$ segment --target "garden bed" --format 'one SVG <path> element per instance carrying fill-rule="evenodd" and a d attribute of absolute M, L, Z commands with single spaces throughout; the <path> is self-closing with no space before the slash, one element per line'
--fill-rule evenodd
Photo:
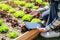
<path fill-rule="evenodd" d="M 0 30 L 1 28 L 0 33 L 0 40 L 14 40 L 19 37 L 21 37 L 19 36 L 25 34 L 21 32 L 21 26 L 25 25 L 24 24 L 24 22 L 41 22 L 43 20 L 40 20 L 40 13 L 42 12 L 38 11 L 35 10 L 39 10 L 37 9 L 47 6 L 49 4 L 46 2 L 42 3 L 42 1 L 38 2 L 39 1 L 30 1 L 26 0 L 28 1 L 24 0 L 26 1 L 6 1 L 0 2 L 0 20 L 1 18 L 0 23 L 0 28 L 1 26 Z M 15 35 L 15 36 L 14 37 L 14 35 Z"/>

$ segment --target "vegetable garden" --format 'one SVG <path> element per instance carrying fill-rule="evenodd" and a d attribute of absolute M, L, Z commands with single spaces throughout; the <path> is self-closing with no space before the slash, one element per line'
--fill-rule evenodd
<path fill-rule="evenodd" d="M 35 10 L 39 10 L 37 9 L 42 8 L 49 5 L 48 2 L 47 2 L 40 0 L 8 0 L 10 1 L 6 1 L 0 2 L 0 40 L 13 40 L 17 38 L 18 37 L 23 34 L 21 31 L 21 26 L 25 25 L 24 24 L 24 22 L 41 22 L 42 21 L 40 17 L 41 12 Z"/>

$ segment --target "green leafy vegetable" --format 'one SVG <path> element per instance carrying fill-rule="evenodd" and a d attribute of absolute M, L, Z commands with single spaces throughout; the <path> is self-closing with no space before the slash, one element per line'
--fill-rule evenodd
<path fill-rule="evenodd" d="M 38 9 L 38 6 L 33 6 L 32 8 L 34 9 Z"/>
<path fill-rule="evenodd" d="M 34 2 L 36 0 L 31 0 L 31 2 Z"/>
<path fill-rule="evenodd" d="M 27 3 L 24 1 L 14 1 L 14 3 L 19 5 L 23 6 Z"/>
<path fill-rule="evenodd" d="M 13 8 L 11 8 L 11 10 L 10 8 L 8 12 L 13 13 L 15 13 L 17 11 Z"/>
<path fill-rule="evenodd" d="M 7 33 L 9 29 L 8 26 L 3 24 L 3 25 L 0 26 L 0 32 L 3 33 Z"/>
<path fill-rule="evenodd" d="M 26 14 L 22 11 L 18 11 L 14 13 L 14 16 L 18 18 L 18 17 L 22 17 Z"/>
<path fill-rule="evenodd" d="M 42 4 L 43 1 L 41 0 L 36 0 L 37 3 Z"/>
<path fill-rule="evenodd" d="M 0 3 L 0 9 L 2 9 L 3 4 Z"/>
<path fill-rule="evenodd" d="M 1 20 L 0 18 L 0 27 L 3 22 L 2 18 Z"/>
<path fill-rule="evenodd" d="M 48 6 L 50 4 L 47 2 L 43 2 L 44 6 Z"/>
<path fill-rule="evenodd" d="M 11 7 L 9 5 L 3 4 L 2 9 L 3 10 L 4 10 L 8 11 Z"/>
<path fill-rule="evenodd" d="M 26 21 L 30 21 L 32 18 L 33 17 L 29 14 L 26 14 L 25 17 L 24 15 L 22 19 Z"/>
<path fill-rule="evenodd" d="M 41 20 L 37 18 L 34 18 L 34 20 L 33 18 L 31 22 L 41 22 Z"/>
<path fill-rule="evenodd" d="M 22 6 L 23 6 L 27 3 L 24 1 L 20 1 L 19 5 L 20 4 Z"/>
<path fill-rule="evenodd" d="M 14 4 L 19 4 L 21 2 L 19 1 L 14 1 Z"/>
<path fill-rule="evenodd" d="M 29 3 L 28 2 L 25 6 L 25 7 L 30 8 L 34 7 L 33 6 L 33 4 Z"/>
<path fill-rule="evenodd" d="M 18 37 L 18 35 L 16 31 L 13 31 L 9 33 L 8 36 L 10 38 L 14 38 Z"/>

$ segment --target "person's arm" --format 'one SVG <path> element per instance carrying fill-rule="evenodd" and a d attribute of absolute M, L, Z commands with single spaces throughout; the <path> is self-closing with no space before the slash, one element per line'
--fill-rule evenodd
<path fill-rule="evenodd" d="M 46 28 L 40 28 L 38 27 L 36 28 L 40 30 L 40 32 L 44 32 L 49 31 L 56 28 L 56 27 L 60 25 L 60 18 L 56 19 L 58 20 L 54 19 L 54 21 L 50 24 L 45 27 Z"/>
<path fill-rule="evenodd" d="M 35 11 L 44 11 L 49 9 L 49 6 L 44 6 L 46 7 L 40 8 L 37 10 Z"/>

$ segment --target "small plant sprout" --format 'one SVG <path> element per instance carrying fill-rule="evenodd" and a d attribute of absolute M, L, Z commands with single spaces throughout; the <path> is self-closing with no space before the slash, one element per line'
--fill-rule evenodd
<path fill-rule="evenodd" d="M 3 24 L 0 26 L 0 32 L 3 33 L 7 33 L 9 29 L 7 25 Z"/>
<path fill-rule="evenodd" d="M 36 0 L 31 0 L 31 2 L 34 2 Z"/>
<path fill-rule="evenodd" d="M 41 20 L 37 18 L 34 18 L 34 20 L 33 18 L 31 22 L 41 22 Z"/>
<path fill-rule="evenodd" d="M 4 10 L 8 11 L 11 7 L 9 5 L 3 4 L 2 9 L 3 10 Z"/>
<path fill-rule="evenodd" d="M 47 2 L 43 2 L 44 6 L 48 6 L 50 4 Z"/>
<path fill-rule="evenodd" d="M 19 4 L 21 2 L 19 1 L 14 1 L 14 4 Z"/>
<path fill-rule="evenodd" d="M 18 37 L 18 35 L 16 31 L 13 31 L 9 33 L 8 36 L 10 38 L 14 38 Z"/>
<path fill-rule="evenodd" d="M 21 6 L 23 6 L 27 3 L 24 1 L 14 1 L 14 4 L 17 4 Z"/>
<path fill-rule="evenodd" d="M 0 19 L 0 27 L 2 25 L 3 21 L 4 20 Z"/>
<path fill-rule="evenodd" d="M 37 10 L 39 7 L 38 6 L 34 6 L 31 8 Z"/>
<path fill-rule="evenodd" d="M 22 11 L 18 11 L 14 13 L 14 16 L 18 18 L 18 17 L 22 17 L 26 14 Z"/>
<path fill-rule="evenodd" d="M 32 15 L 28 14 L 24 16 L 23 16 L 22 20 L 29 21 L 31 21 L 32 17 Z"/>
<path fill-rule="evenodd" d="M 15 13 L 17 11 L 13 8 L 11 8 L 11 10 L 10 8 L 8 12 L 13 13 Z"/>
<path fill-rule="evenodd" d="M 33 4 L 29 3 L 28 3 L 24 6 L 27 8 L 32 8 L 33 6 Z"/>
<path fill-rule="evenodd" d="M 2 9 L 3 4 L 0 3 L 0 9 Z"/>
<path fill-rule="evenodd" d="M 42 4 L 43 1 L 41 0 L 36 0 L 37 3 Z"/>
<path fill-rule="evenodd" d="M 25 1 L 20 1 L 19 5 L 23 6 L 27 3 Z"/>

